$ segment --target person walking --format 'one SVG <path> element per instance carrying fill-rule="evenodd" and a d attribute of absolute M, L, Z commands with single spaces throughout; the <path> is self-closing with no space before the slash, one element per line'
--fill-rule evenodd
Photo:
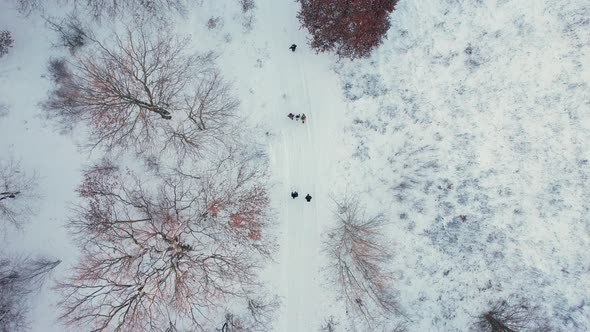
<path fill-rule="evenodd" d="M 300 119 L 301 115 L 299 114 L 298 113 L 295 117 L 296 121 L 298 121 Z"/>
<path fill-rule="evenodd" d="M 296 44 L 293 44 L 288 48 L 292 50 L 292 52 L 295 52 L 295 50 L 297 46 Z"/>
<path fill-rule="evenodd" d="M 293 113 L 289 113 L 288 116 L 292 121 L 294 118 L 294 114 Z"/>
<path fill-rule="evenodd" d="M 301 119 L 303 124 L 304 124 L 307 118 L 305 114 L 302 114 Z"/>
<path fill-rule="evenodd" d="M 296 191 L 292 191 L 294 192 L 291 192 L 291 197 L 294 199 L 298 197 L 298 193 Z"/>
<path fill-rule="evenodd" d="M 309 202 L 311 201 L 312 197 L 310 194 L 307 194 L 305 197 L 306 201 Z"/>

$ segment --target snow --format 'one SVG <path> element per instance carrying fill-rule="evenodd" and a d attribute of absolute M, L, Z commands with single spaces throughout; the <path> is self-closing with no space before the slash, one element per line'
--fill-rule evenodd
<path fill-rule="evenodd" d="M 271 270 L 271 282 L 283 300 L 280 317 L 276 325 L 276 331 L 315 331 L 326 316 L 328 302 L 323 293 L 320 257 L 322 231 L 331 216 L 331 181 L 335 181 L 334 173 L 341 150 L 339 137 L 343 119 L 340 115 L 346 108 L 338 82 L 338 77 L 330 70 L 330 59 L 325 56 L 319 56 L 305 46 L 305 34 L 299 29 L 295 14 L 298 5 L 294 2 L 288 6 L 284 3 L 273 1 L 258 1 L 256 13 L 257 19 L 254 31 L 245 36 L 238 50 L 227 52 L 229 59 L 221 59 L 229 63 L 257 63 L 261 65 L 233 67 L 232 71 L 236 73 L 236 84 L 242 95 L 243 109 L 250 110 L 248 116 L 252 122 L 261 124 L 267 140 L 272 173 L 276 182 L 272 194 L 281 234 L 279 241 L 281 248 L 277 258 L 279 266 Z M 306 114 L 308 120 L 305 124 L 286 118 L 289 112 L 296 114 Z M 296 200 L 290 197 L 291 191 L 298 191 L 299 196 Z M 308 203 L 303 199 L 308 192 L 314 198 Z M 294 53 L 288 48 L 293 43 L 299 45 Z M 260 35 L 256 35 L 256 30 L 263 34 L 262 40 Z"/>
<path fill-rule="evenodd" d="M 367 60 L 341 64 L 337 70 L 344 78 L 345 93 L 351 102 L 353 122 L 347 127 L 357 151 L 348 172 L 359 175 L 355 186 L 368 193 L 368 199 L 386 207 L 392 222 L 392 236 L 399 244 L 395 262 L 402 307 L 411 314 L 412 330 L 427 330 L 435 326 L 443 330 L 465 330 L 474 316 L 485 310 L 488 303 L 516 293 L 542 306 L 557 330 L 586 330 L 590 327 L 587 307 L 589 226 L 588 221 L 588 147 L 588 99 L 590 26 L 579 16 L 589 12 L 588 1 L 572 1 L 563 6 L 558 2 L 518 1 L 448 2 L 432 1 L 416 3 L 401 1 L 394 15 L 388 41 Z"/>
<path fill-rule="evenodd" d="M 395 245 L 392 268 L 401 307 L 408 322 L 408 331 L 465 331 L 490 302 L 516 295 L 523 296 L 540 307 L 557 331 L 590 331 L 589 299 L 590 283 L 590 196 L 588 190 L 590 167 L 590 4 L 587 0 L 553 1 L 518 0 L 456 1 L 447 0 L 399 1 L 387 39 L 369 58 L 352 62 L 310 50 L 296 17 L 297 2 L 257 0 L 254 11 L 243 14 L 237 1 L 197 2 L 184 18 L 175 17 L 178 34 L 190 35 L 196 51 L 214 50 L 219 56 L 217 63 L 241 100 L 240 115 L 258 129 L 251 134 L 252 144 L 265 144 L 270 161 L 273 201 L 280 249 L 262 277 L 269 293 L 279 295 L 281 302 L 274 331 L 316 331 L 331 314 L 340 321 L 340 331 L 351 325 L 335 287 L 327 281 L 322 242 L 333 223 L 334 200 L 348 192 L 359 194 L 371 212 L 383 212 L 390 218 L 387 235 Z M 0 118 L 0 156 L 15 155 L 28 170 L 36 170 L 41 177 L 39 211 L 22 233 L 9 233 L 2 248 L 6 252 L 49 255 L 64 260 L 53 275 L 57 278 L 66 274 L 78 255 L 64 228 L 82 168 L 94 157 L 78 151 L 74 144 L 80 137 L 62 136 L 40 114 L 38 103 L 44 99 L 50 83 L 43 77 L 48 57 L 67 52 L 50 47 L 53 36 L 36 13 L 27 18 L 20 17 L 8 1 L 0 2 L 0 29 L 12 30 L 15 43 L 8 55 L 0 59 L 0 103 L 9 105 L 9 115 Z M 34 299 L 32 331 L 64 331 L 64 327 L 56 321 L 56 295 L 47 287 Z M 287 119 L 287 113 L 305 113 L 309 120 L 305 124 Z M 207 20 L 218 17 L 218 27 L 207 29 Z M 289 197 L 292 190 L 300 192 L 296 200 Z M 293 53 L 288 48 L 293 42 L 299 46 Z M 314 198 L 308 203 L 303 198 L 308 192 Z"/>

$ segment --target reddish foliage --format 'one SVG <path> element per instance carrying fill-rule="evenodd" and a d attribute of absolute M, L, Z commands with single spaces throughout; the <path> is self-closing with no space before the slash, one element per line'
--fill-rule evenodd
<path fill-rule="evenodd" d="M 262 233 L 268 225 L 268 198 L 264 183 L 260 181 L 262 173 L 244 162 L 236 166 L 228 163 L 226 169 L 217 168 L 218 173 L 196 177 L 173 174 L 165 177 L 155 176 L 150 180 L 140 177 L 131 170 L 123 170 L 106 161 L 89 169 L 79 190 L 82 204 L 76 208 L 76 214 L 69 225 L 82 246 L 82 257 L 75 269 L 75 274 L 58 285 L 64 297 L 60 304 L 63 311 L 62 320 L 73 326 L 89 324 L 97 331 L 111 330 L 124 331 L 166 331 L 171 320 L 187 320 L 196 332 L 213 330 L 205 327 L 209 316 L 231 297 L 247 297 L 253 284 L 261 262 L 270 256 L 270 239 L 262 239 Z"/>
<path fill-rule="evenodd" d="M 217 217 L 218 214 L 222 206 L 222 203 L 218 201 L 214 201 L 209 205 L 207 209 L 213 218 Z"/>
<path fill-rule="evenodd" d="M 250 229 L 249 237 L 253 240 L 260 240 L 261 238 L 261 234 L 260 230 L 256 229 Z"/>
<path fill-rule="evenodd" d="M 230 218 L 231 222 L 231 226 L 236 227 L 240 227 L 242 223 L 244 220 L 244 218 L 238 214 L 231 214 L 229 218 Z"/>
<path fill-rule="evenodd" d="M 260 186 L 255 186 L 250 190 L 241 194 L 238 199 L 238 206 L 237 211 L 229 215 L 229 226 L 236 228 L 242 228 L 247 233 L 241 233 L 243 234 L 252 240 L 260 240 L 262 237 L 261 229 L 261 224 L 259 220 L 261 215 L 264 215 L 266 209 L 269 203 L 269 198 L 265 188 Z"/>
<path fill-rule="evenodd" d="M 390 25 L 389 16 L 398 0 L 298 0 L 302 3 L 298 17 L 301 23 L 312 35 L 311 45 L 317 52 L 334 51 L 341 57 L 356 58 L 368 56 L 372 50 L 380 44 Z"/>
<path fill-rule="evenodd" d="M 106 162 L 104 165 L 92 167 L 84 174 L 84 180 L 77 190 L 81 198 L 91 198 L 95 196 L 112 190 L 118 184 L 118 178 L 116 175 L 117 168 L 110 163 Z"/>

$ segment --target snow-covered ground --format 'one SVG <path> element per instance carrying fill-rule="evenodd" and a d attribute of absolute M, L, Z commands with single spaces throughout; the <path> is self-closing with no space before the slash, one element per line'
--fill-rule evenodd
<path fill-rule="evenodd" d="M 327 228 L 333 224 L 334 199 L 347 192 L 359 194 L 371 212 L 384 212 L 389 218 L 386 235 L 393 241 L 394 285 L 410 331 L 464 331 L 489 302 L 518 295 L 539 306 L 556 330 L 583 331 L 590 330 L 590 195 L 588 190 L 590 165 L 590 3 L 586 0 L 423 1 L 415 2 L 401 0 L 392 16 L 392 26 L 385 41 L 370 58 L 352 62 L 313 52 L 306 45 L 306 32 L 298 27 L 296 1 L 256 0 L 256 8 L 244 14 L 236 0 L 197 2 L 184 18 L 177 17 L 176 31 L 191 36 L 195 51 L 213 50 L 219 54 L 217 63 L 241 100 L 240 115 L 259 130 L 252 134 L 252 144 L 266 143 L 271 166 L 273 208 L 276 212 L 280 250 L 262 278 L 267 281 L 268 291 L 282 299 L 274 331 L 316 331 L 331 314 L 341 321 L 336 330 L 347 330 L 349 322 L 343 306 L 323 270 L 327 263 L 322 248 Z M 73 137 L 62 136 L 40 116 L 39 102 L 45 98 L 49 83 L 44 77 L 48 57 L 67 52 L 50 47 L 53 36 L 37 13 L 23 19 L 7 0 L 0 2 L 0 30 L 12 30 L 16 45 L 0 62 L 0 102 L 9 105 L 10 115 L 0 118 L 0 157 L 11 153 L 42 177 L 38 212 L 22 233 L 8 234 L 2 252 L 41 253 L 64 260 L 53 275 L 57 278 L 65 274 L 77 255 L 63 227 L 80 178 L 80 171 L 89 156 L 76 150 Z M 56 322 L 55 295 L 47 287 L 35 298 L 32 331 L 64 331 L 64 327 Z M 307 114 L 307 124 L 287 119 L 288 112 Z M 299 191 L 299 199 L 290 199 L 291 190 Z M 215 27 L 207 27 L 208 20 L 217 18 Z M 293 43 L 299 45 L 295 53 L 287 48 Z M 303 198 L 308 192 L 313 198 L 309 204 Z"/>
<path fill-rule="evenodd" d="M 338 66 L 346 96 L 351 102 L 350 122 L 347 131 L 355 150 L 348 172 L 353 187 L 367 193 L 367 200 L 385 208 L 391 219 L 391 236 L 397 243 L 394 262 L 400 301 L 411 321 L 411 330 L 464 331 L 474 316 L 485 310 L 489 302 L 519 294 L 540 307 L 556 328 L 566 331 L 584 331 L 590 329 L 590 265 L 590 196 L 588 191 L 590 122 L 590 1 L 401 1 L 392 17 L 392 27 L 384 44 L 370 59 Z"/>

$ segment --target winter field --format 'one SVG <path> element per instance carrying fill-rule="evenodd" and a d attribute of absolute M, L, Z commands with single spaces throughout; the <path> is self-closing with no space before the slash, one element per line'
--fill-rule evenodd
<path fill-rule="evenodd" d="M 590 331 L 590 0 L 398 1 L 386 39 L 368 58 L 349 60 L 309 49 L 307 32 L 298 22 L 299 3 L 291 0 L 193 0 L 185 11 L 164 11 L 146 21 L 146 39 L 158 35 L 188 37 L 185 52 L 203 54 L 195 78 L 217 73 L 229 85 L 220 95 L 235 102 L 227 119 L 212 115 L 204 136 L 194 135 L 175 114 L 164 130 L 146 124 L 141 147 L 125 136 L 105 138 L 93 149 L 87 148 L 100 125 L 47 116 L 47 101 L 57 83 L 47 69 L 50 58 L 77 64 L 100 58 L 101 49 L 88 42 L 73 51 L 60 44 L 59 33 L 49 22 L 59 22 L 75 8 L 50 3 L 25 15 L 17 10 L 17 0 L 0 0 L 0 31 L 11 31 L 15 44 L 0 60 L 0 187 L 0 282 L 0 305 L 17 301 L 28 309 L 26 331 L 94 331 L 101 316 L 70 325 L 58 317 L 64 313 L 64 282 L 75 275 L 80 263 L 117 252 L 127 255 L 143 253 L 146 244 L 160 248 L 119 270 L 130 278 L 117 283 L 137 283 L 129 299 L 157 290 L 136 322 L 119 331 L 487 331 L 476 324 L 483 314 L 507 303 L 520 320 L 514 331 Z M 124 238 L 142 226 L 126 228 L 111 239 L 95 230 L 72 234 L 72 220 L 84 219 L 83 207 L 135 223 L 142 203 L 149 218 L 163 210 L 164 203 L 148 204 L 157 198 L 173 204 L 177 220 L 166 213 L 163 224 L 150 224 L 164 240 L 139 244 L 134 237 Z M 9 260 L 40 257 L 61 261 L 38 288 L 15 298 L 3 283 Z M 146 273 L 129 274 L 128 270 L 165 271 L 171 264 L 180 270 L 201 268 L 214 276 L 180 291 L 190 304 L 175 295 L 158 303 L 170 291 L 167 280 L 148 286 Z M 141 18 L 142 14 L 95 18 L 80 9 L 80 24 L 108 49 L 115 33 L 125 37 L 125 29 Z M 234 269 L 195 264 L 202 253 L 235 255 Z M 207 223 L 226 216 L 232 227 L 208 226 L 196 231 L 178 220 L 195 217 Z M 79 306 L 97 311 L 119 294 L 115 287 L 101 297 Z M 8 186 L 22 178 L 22 188 L 34 187 L 24 200 L 9 199 Z M 245 205 L 264 222 L 243 229 Z M 220 192 L 237 206 L 228 212 L 216 204 Z M 91 266 L 74 284 L 91 274 L 108 275 L 112 270 Z M 197 307 L 198 326 L 181 314 L 189 306 Z M 357 247 L 340 249 L 344 237 L 364 239 Z M 20 331 L 12 326 L 0 309 L 0 331 Z M 120 168 L 87 172 L 94 164 L 105 165 L 104 158 Z M 343 227 L 347 215 L 367 222 L 354 228 Z M 102 190 L 121 199 L 115 203 L 95 197 Z M 189 247 L 176 239 L 195 234 L 201 235 Z M 306 124 L 287 118 L 288 113 L 308 115 Z M 357 287 L 342 281 L 343 275 L 359 278 Z M 179 254 L 168 261 L 158 253 L 172 250 Z M 19 219 L 9 219 L 4 208 L 19 212 Z M 177 258 L 201 245 L 199 255 Z M 359 270 L 348 270 L 357 261 L 368 263 Z M 169 80 L 190 75 L 178 71 Z M 174 271 L 178 285 L 185 275 Z M 95 208 L 107 201 L 114 204 L 103 209 Z M 193 154 L 188 145 L 203 149 Z M 113 244 L 102 249 L 101 239 Z M 295 53 L 287 48 L 297 43 Z"/>

